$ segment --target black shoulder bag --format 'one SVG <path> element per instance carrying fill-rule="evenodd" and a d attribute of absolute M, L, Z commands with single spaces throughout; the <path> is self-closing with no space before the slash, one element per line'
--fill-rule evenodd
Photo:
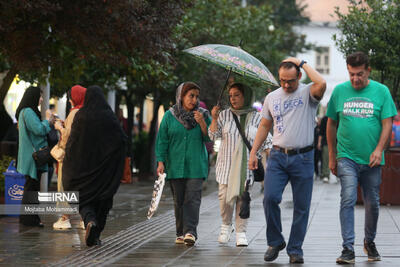
<path fill-rule="evenodd" d="M 23 118 L 27 134 L 30 141 L 33 149 L 34 151 L 32 154 L 32 156 L 37 166 L 39 167 L 46 164 L 50 163 L 54 160 L 53 159 L 50 153 L 50 149 L 49 146 L 46 146 L 41 148 L 37 151 L 34 146 L 31 138 L 28 131 L 24 115 L 24 112 L 23 114 Z"/>
<path fill-rule="evenodd" d="M 265 181 L 264 180 L 264 167 L 262 163 L 261 159 L 258 159 L 258 165 L 257 169 L 253 170 L 254 180 L 254 181 L 259 182 Z M 243 140 L 243 141 L 249 150 L 250 152 L 252 147 L 251 147 L 250 143 L 245 136 L 245 134 L 242 128 L 241 129 L 240 123 L 236 115 L 231 111 L 237 127 L 241 136 Z"/>

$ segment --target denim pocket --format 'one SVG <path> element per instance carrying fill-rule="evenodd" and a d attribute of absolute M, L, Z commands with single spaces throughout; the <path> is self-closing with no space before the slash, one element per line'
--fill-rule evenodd
<path fill-rule="evenodd" d="M 308 163 L 313 161 L 314 157 L 314 152 L 313 150 L 305 153 L 302 153 L 298 154 L 300 158 L 301 158 L 303 162 Z"/>

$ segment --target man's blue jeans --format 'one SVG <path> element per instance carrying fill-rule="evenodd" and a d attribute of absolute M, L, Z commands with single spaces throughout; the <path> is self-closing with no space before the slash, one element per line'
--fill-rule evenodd
<path fill-rule="evenodd" d="M 347 158 L 338 159 L 337 173 L 341 183 L 341 192 L 340 215 L 341 229 L 343 241 L 343 247 L 353 250 L 355 236 L 354 229 L 354 208 L 357 198 L 357 187 L 359 182 L 362 190 L 365 209 L 365 224 L 364 226 L 365 238 L 367 242 L 374 241 L 376 234 L 377 224 L 379 213 L 379 194 L 381 179 L 381 166 L 370 168 L 368 165 L 358 164 L 352 160 Z"/>
<path fill-rule="evenodd" d="M 272 149 L 269 158 L 265 177 L 264 194 L 264 209 L 267 225 L 267 229 L 266 233 L 268 246 L 278 246 L 284 242 L 284 238 L 282 234 L 281 215 L 279 205 L 282 199 L 282 194 L 289 180 L 292 188 L 294 209 L 293 218 L 290 236 L 287 248 L 287 253 L 291 255 L 303 255 L 302 246 L 306 233 L 313 187 L 314 161 L 314 151 L 293 155 L 288 155 L 282 152 Z"/>

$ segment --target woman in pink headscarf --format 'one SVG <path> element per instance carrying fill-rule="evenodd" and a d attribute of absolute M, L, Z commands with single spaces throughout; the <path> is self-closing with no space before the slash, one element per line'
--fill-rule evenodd
<path fill-rule="evenodd" d="M 58 192 L 63 192 L 62 173 L 63 160 L 65 153 L 65 149 L 68 139 L 70 135 L 72 123 L 76 114 L 83 105 L 85 98 L 86 90 L 87 89 L 79 85 L 74 85 L 68 93 L 68 97 L 72 107 L 69 114 L 66 119 L 64 123 L 61 120 L 57 120 L 54 127 L 60 132 L 61 136 L 60 140 L 56 146 L 52 149 L 51 154 L 59 163 L 58 170 L 57 188 Z M 53 229 L 70 229 L 71 225 L 69 215 L 63 214 L 53 225 Z M 80 228 L 85 229 L 82 219 L 80 222 Z M 58 203 L 58 205 L 68 206 L 68 203 Z"/>

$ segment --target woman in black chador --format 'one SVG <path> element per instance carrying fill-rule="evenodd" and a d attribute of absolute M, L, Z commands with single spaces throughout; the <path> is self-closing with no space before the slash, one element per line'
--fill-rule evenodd
<path fill-rule="evenodd" d="M 107 215 L 113 204 L 113 197 L 119 186 L 122 177 L 124 166 L 124 160 L 126 153 L 126 137 L 121 127 L 117 118 L 106 101 L 100 87 L 96 86 L 90 86 L 87 90 L 85 97 L 84 106 L 77 113 L 73 122 L 70 136 L 66 145 L 64 163 L 62 172 L 64 191 L 79 191 L 79 211 L 84 221 L 86 229 L 86 234 L 85 238 L 87 246 L 100 245 L 100 234 L 105 227 Z"/>

